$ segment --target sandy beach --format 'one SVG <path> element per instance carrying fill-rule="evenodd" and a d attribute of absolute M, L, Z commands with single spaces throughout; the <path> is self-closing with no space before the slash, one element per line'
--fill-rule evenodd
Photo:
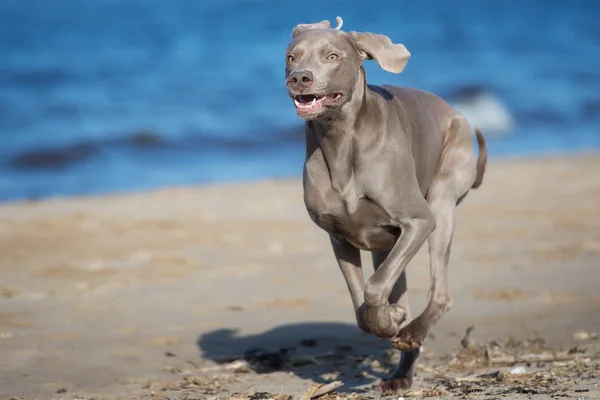
<path fill-rule="evenodd" d="M 164 189 L 151 192 L 0 204 L 0 399 L 109 399 L 300 398 L 313 383 L 345 382 L 330 398 L 380 398 L 374 388 L 395 356 L 387 342 L 364 334 L 356 328 L 348 292 L 330 249 L 326 234 L 311 222 L 304 209 L 300 179 Z M 564 157 L 491 161 L 482 188 L 471 192 L 459 208 L 449 273 L 455 306 L 433 330 L 426 342 L 414 389 L 403 396 L 445 398 L 498 398 L 600 398 L 600 345 L 594 334 L 600 331 L 600 153 Z M 426 245 L 408 267 L 409 292 L 414 312 L 420 312 L 426 299 L 429 273 Z M 371 274 L 370 256 L 363 255 L 365 274 Z M 467 327 L 475 325 L 470 337 L 460 345 Z M 509 375 L 519 365 L 526 373 Z M 243 357 L 254 363 L 249 371 Z"/>

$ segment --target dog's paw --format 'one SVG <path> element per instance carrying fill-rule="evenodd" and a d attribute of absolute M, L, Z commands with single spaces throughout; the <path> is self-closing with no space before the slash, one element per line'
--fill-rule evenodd
<path fill-rule="evenodd" d="M 401 351 L 405 351 L 419 348 L 428 332 L 428 326 L 422 322 L 421 318 L 416 318 L 398 332 L 398 333 L 392 340 L 392 346 Z"/>
<path fill-rule="evenodd" d="M 388 396 L 395 395 L 399 390 L 412 388 L 413 380 L 412 376 L 405 376 L 391 379 L 386 379 L 382 380 L 378 386 L 378 390 L 381 391 L 383 396 Z"/>
<path fill-rule="evenodd" d="M 363 323 L 366 329 L 361 328 L 366 332 L 371 333 L 383 339 L 391 339 L 396 336 L 396 335 L 400 329 L 401 322 L 405 319 L 406 313 L 404 309 L 397 305 L 386 304 L 381 306 L 370 307 L 366 305 L 359 310 L 361 312 L 359 326 Z"/>

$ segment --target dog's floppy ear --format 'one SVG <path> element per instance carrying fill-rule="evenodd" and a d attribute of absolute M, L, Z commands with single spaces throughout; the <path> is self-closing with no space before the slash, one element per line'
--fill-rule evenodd
<path fill-rule="evenodd" d="M 399 73 L 403 71 L 410 57 L 410 53 L 403 44 L 394 44 L 389 37 L 368 32 L 350 32 L 349 36 L 355 45 L 362 57 L 370 60 L 375 59 L 381 68 L 389 72 L 395 73 Z"/>
<path fill-rule="evenodd" d="M 300 24 L 295 27 L 292 32 L 292 37 L 296 36 L 303 31 L 309 29 L 331 29 L 330 22 L 326 20 L 322 21 L 317 23 L 309 24 Z"/>

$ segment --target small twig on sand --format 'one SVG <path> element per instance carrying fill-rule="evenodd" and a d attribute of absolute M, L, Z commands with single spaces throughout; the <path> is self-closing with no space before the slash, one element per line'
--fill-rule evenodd
<path fill-rule="evenodd" d="M 299 400 L 310 400 L 331 392 L 343 385 L 343 381 L 335 381 L 328 384 L 320 384 L 316 383 L 311 385 Z"/>
<path fill-rule="evenodd" d="M 328 384 L 321 386 L 318 390 L 314 392 L 310 399 L 313 399 L 319 397 L 325 394 L 329 393 L 342 386 L 343 385 L 343 381 L 335 381 Z"/>
<path fill-rule="evenodd" d="M 323 385 L 318 383 L 313 383 L 306 391 L 302 396 L 300 399 L 301 400 L 310 400 L 315 392 Z"/>

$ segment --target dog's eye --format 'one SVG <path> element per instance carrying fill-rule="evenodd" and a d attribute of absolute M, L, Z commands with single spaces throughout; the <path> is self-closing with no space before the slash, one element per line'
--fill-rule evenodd
<path fill-rule="evenodd" d="M 338 59 L 340 57 L 336 54 L 333 53 L 331 54 L 327 57 L 327 60 L 333 61 Z"/>
<path fill-rule="evenodd" d="M 293 55 L 288 55 L 287 57 L 287 61 L 290 63 L 294 62 L 295 58 Z"/>

